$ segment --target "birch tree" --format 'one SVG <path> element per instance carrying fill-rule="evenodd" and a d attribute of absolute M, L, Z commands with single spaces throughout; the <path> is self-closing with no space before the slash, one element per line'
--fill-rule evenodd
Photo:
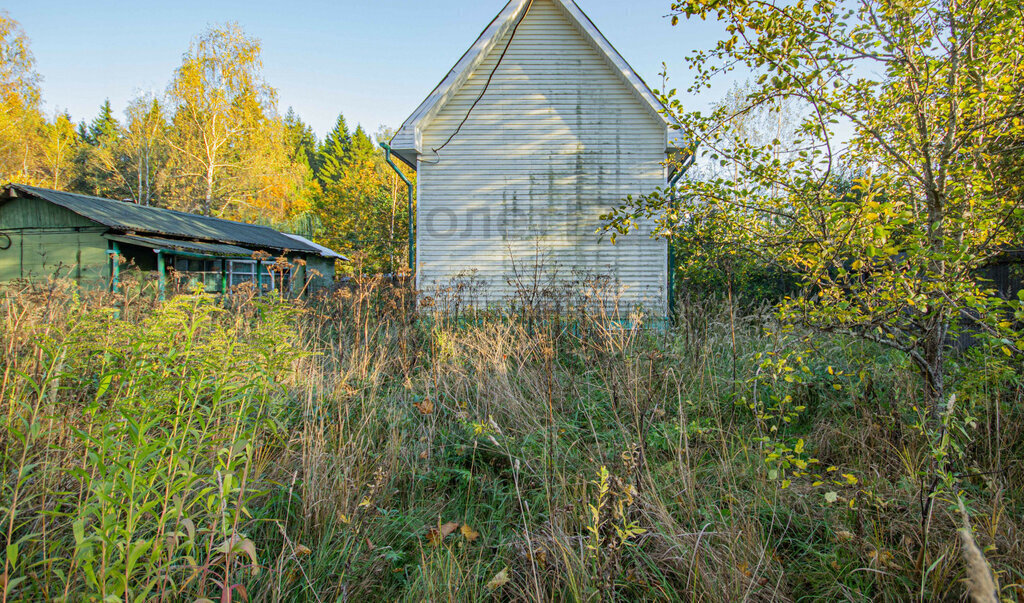
<path fill-rule="evenodd" d="M 77 149 L 81 142 L 68 113 L 60 113 L 54 116 L 53 122 L 45 125 L 44 129 L 43 150 L 43 161 L 41 177 L 44 185 L 50 188 L 60 190 L 66 189 L 75 174 L 75 161 Z"/>
<path fill-rule="evenodd" d="M 152 205 L 158 196 L 159 181 L 163 178 L 162 169 L 166 162 L 167 123 L 162 105 L 154 96 L 142 96 L 131 102 L 126 111 L 126 122 L 123 139 L 126 153 L 130 158 L 130 174 L 126 177 L 133 182 L 134 198 L 137 203 L 147 206 Z"/>
<path fill-rule="evenodd" d="M 35 70 L 35 61 L 29 46 L 29 41 L 17 22 L 9 17 L 6 12 L 0 11 L 0 178 L 7 180 L 27 180 L 35 177 L 39 166 L 44 120 L 40 107 L 39 76 Z"/>
<path fill-rule="evenodd" d="M 253 157 L 244 154 L 246 139 L 253 135 L 265 113 L 273 112 L 276 94 L 261 78 L 260 42 L 248 37 L 235 23 L 211 28 L 194 40 L 170 86 L 169 95 L 173 109 L 173 134 L 168 141 L 172 151 L 173 166 L 178 183 L 177 196 L 187 210 L 196 210 L 208 215 L 242 194 L 240 183 L 246 171 L 254 167 Z"/>

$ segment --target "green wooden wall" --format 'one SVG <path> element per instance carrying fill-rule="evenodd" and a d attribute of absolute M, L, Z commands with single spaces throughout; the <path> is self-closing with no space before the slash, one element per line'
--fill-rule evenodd
<path fill-rule="evenodd" d="M 0 199 L 0 283 L 22 278 L 44 278 L 56 276 L 74 279 L 81 284 L 104 284 L 109 278 L 109 261 L 106 253 L 107 241 L 102 236 L 106 228 L 58 206 L 34 198 Z"/>
<path fill-rule="evenodd" d="M 61 207 L 33 198 L 0 199 L 0 284 L 22 278 L 41 278 L 56 277 L 71 278 L 86 286 L 108 286 L 110 281 L 110 265 L 107 253 L 108 242 L 103 236 L 107 228 Z M 312 278 L 306 293 L 319 290 L 331 284 L 334 278 L 335 260 L 290 253 L 290 261 L 300 258 L 306 259 L 306 266 L 296 266 L 292 276 L 292 294 L 298 294 L 306 285 L 307 274 Z M 151 249 L 122 244 L 122 252 L 132 265 L 122 265 L 122 274 L 133 269 L 142 270 L 137 276 L 140 282 L 147 280 L 147 275 L 156 269 L 156 259 Z"/>

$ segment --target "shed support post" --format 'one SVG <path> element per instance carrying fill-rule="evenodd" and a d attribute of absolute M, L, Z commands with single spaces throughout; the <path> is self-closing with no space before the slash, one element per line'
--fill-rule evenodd
<path fill-rule="evenodd" d="M 120 258 L 120 251 L 118 243 L 115 241 L 111 241 L 111 259 L 112 263 L 111 268 L 111 291 L 117 294 L 119 286 Z"/>
<path fill-rule="evenodd" d="M 166 282 L 166 258 L 162 251 L 159 250 L 156 252 L 157 256 L 158 290 L 158 298 L 161 302 L 165 300 Z"/>
<path fill-rule="evenodd" d="M 221 280 L 220 289 L 222 294 L 226 295 L 228 292 L 228 284 L 227 263 L 227 259 L 221 259 Z"/>

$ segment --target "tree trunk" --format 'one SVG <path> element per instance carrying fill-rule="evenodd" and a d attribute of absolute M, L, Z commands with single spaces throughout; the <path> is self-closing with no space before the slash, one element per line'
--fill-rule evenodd
<path fill-rule="evenodd" d="M 925 388 L 925 401 L 931 420 L 936 424 L 932 427 L 937 429 L 945 409 L 944 361 L 946 326 L 946 320 L 942 317 L 936 317 L 926 335 L 926 339 L 924 343 L 924 355 L 925 367 L 923 367 Z"/>
<path fill-rule="evenodd" d="M 205 194 L 203 213 L 208 216 L 212 214 L 213 187 L 214 185 L 214 168 L 212 162 L 208 166 L 206 171 Z"/>
<path fill-rule="evenodd" d="M 139 159 L 137 163 L 137 203 L 145 206 L 149 204 L 144 201 L 143 190 L 143 153 L 140 151 Z"/>

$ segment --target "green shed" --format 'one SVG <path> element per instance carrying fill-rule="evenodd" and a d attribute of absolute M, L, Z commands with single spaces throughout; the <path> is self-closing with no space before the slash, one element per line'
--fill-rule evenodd
<path fill-rule="evenodd" d="M 335 252 L 297 235 L 282 233 L 272 228 L 119 201 L 11 183 L 0 193 L 0 283 L 23 279 L 57 277 L 70 278 L 84 286 L 117 287 L 124 270 L 134 270 L 151 277 L 161 295 L 170 287 L 192 287 L 199 283 L 209 292 L 224 292 L 244 282 L 251 282 L 265 290 L 278 289 L 295 295 L 324 288 L 333 282 L 335 262 L 348 260 Z"/>

